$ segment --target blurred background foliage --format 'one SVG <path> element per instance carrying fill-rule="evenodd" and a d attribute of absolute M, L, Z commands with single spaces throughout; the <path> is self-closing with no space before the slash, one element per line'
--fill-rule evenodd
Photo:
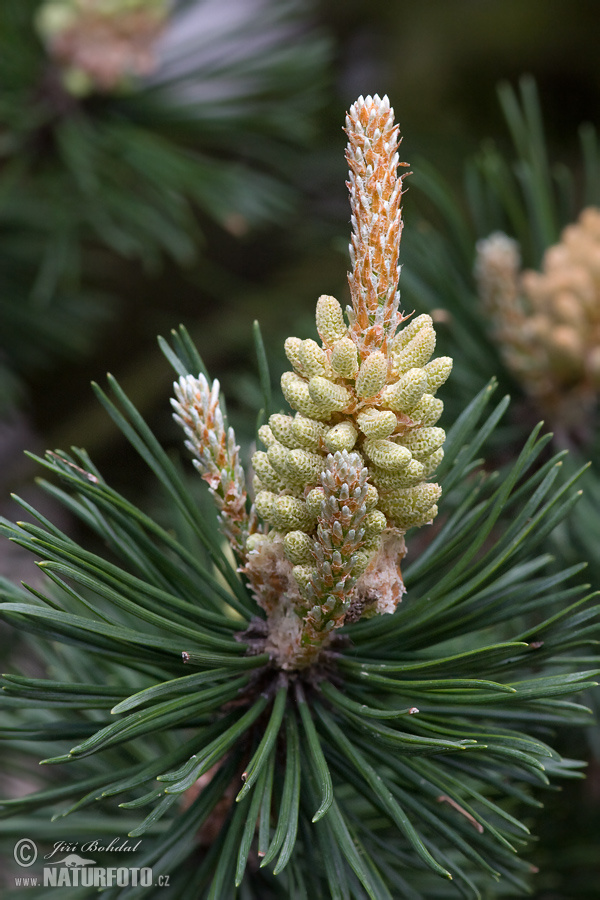
<path fill-rule="evenodd" d="M 427 3 L 198 0 L 180 5 L 195 8 L 196 24 L 187 26 L 185 88 L 178 96 L 172 59 L 144 83 L 119 96 L 95 95 L 57 111 L 57 97 L 36 93 L 50 65 L 31 21 L 39 0 L 3 3 L 1 213 L 4 305 L 13 293 L 27 322 L 17 339 L 2 325 L 2 349 L 8 375 L 18 375 L 28 390 L 20 392 L 36 429 L 64 445 L 81 434 L 80 417 L 92 406 L 87 375 L 99 377 L 107 367 L 149 395 L 136 401 L 160 410 L 169 385 L 165 368 L 162 396 L 147 374 L 160 366 L 153 336 L 184 319 L 198 341 L 210 367 L 246 402 L 253 386 L 235 376 L 248 370 L 249 325 L 255 316 L 273 347 L 307 316 L 321 291 L 346 296 L 347 199 L 341 150 L 343 112 L 358 93 L 388 92 L 404 133 L 403 156 L 412 163 L 417 175 L 407 181 L 405 244 L 418 209 L 417 173 L 414 159 L 423 159 L 456 185 L 459 198 L 465 158 L 484 138 L 511 145 L 495 90 L 501 78 L 514 82 L 531 72 L 540 93 L 551 152 L 578 166 L 578 125 L 593 116 L 600 84 L 600 65 L 594 40 L 595 3 L 433 0 Z M 129 171 L 122 176 L 127 209 L 106 223 L 120 140 L 130 148 Z M 75 308 L 65 328 L 58 316 L 66 299 L 58 298 L 50 316 L 42 316 L 48 293 L 61 287 Z M 91 186 L 75 167 L 78 152 L 96 167 Z M 110 441 L 99 423 L 85 423 L 89 442 Z M 167 179 L 170 190 L 158 191 L 157 178 Z M 51 322 L 57 334 L 37 336 Z"/>
<path fill-rule="evenodd" d="M 595 121 L 600 99 L 600 57 L 597 51 L 597 3 L 592 0 L 395 0 L 190 0 L 176 4 L 155 72 L 117 92 L 74 97 L 65 89 L 33 23 L 39 0 L 3 0 L 0 10 L 0 446 L 2 498 L 30 478 L 21 450 L 84 444 L 115 486 L 144 498 L 146 485 L 137 481 L 129 451 L 95 404 L 89 383 L 111 369 L 166 444 L 178 442 L 167 407 L 171 377 L 154 338 L 183 322 L 193 335 L 212 375 L 222 380 L 237 434 L 250 441 L 260 398 L 251 338 L 253 318 L 259 318 L 276 375 L 284 368 L 283 339 L 290 333 L 312 334 L 314 302 L 321 292 L 346 300 L 348 213 L 340 121 L 358 94 L 388 93 L 405 136 L 401 152 L 416 174 L 407 180 L 403 250 L 405 309 L 442 307 L 460 314 L 460 330 L 438 327 L 458 365 L 455 397 L 446 389 L 448 411 L 475 392 L 495 368 L 503 387 L 518 395 L 520 389 L 492 349 L 475 306 L 468 247 L 459 260 L 440 198 L 446 196 L 474 242 L 477 237 L 465 183 L 465 161 L 480 159 L 492 146 L 510 162 L 516 155 L 496 87 L 506 81 L 518 97 L 519 78 L 526 72 L 537 86 L 549 159 L 571 173 L 576 190 L 585 180 L 579 133 L 582 122 Z M 586 744 L 569 751 L 590 756 L 590 778 L 563 791 L 545 815 L 539 853 L 539 900 L 595 899 L 600 893 L 597 842 L 600 835 L 600 767 Z M 455 263 L 465 291 L 454 299 L 430 276 L 438 260 L 449 256 Z M 505 456 L 525 423 L 513 420 L 503 434 Z M 578 548 L 598 556 L 580 515 Z M 586 516 L 593 517 L 600 489 L 592 482 Z M 22 578 L 20 563 L 3 555 L 3 569 Z M 484 353 L 460 356 L 465 339 Z M 447 194 L 426 190 L 440 180 Z"/>

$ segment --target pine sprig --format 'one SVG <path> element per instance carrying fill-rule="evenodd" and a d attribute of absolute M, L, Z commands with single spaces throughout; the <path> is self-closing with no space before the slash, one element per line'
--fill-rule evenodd
<path fill-rule="evenodd" d="M 22 500 L 28 521 L 0 523 L 2 534 L 38 556 L 42 577 L 29 587 L 0 581 L 0 618 L 33 636 L 48 678 L 6 675 L 0 700 L 4 738 L 23 769 L 42 757 L 46 782 L 29 796 L 0 804 L 7 835 L 27 817 L 33 832 L 52 842 L 55 825 L 67 817 L 82 834 L 94 829 L 144 837 L 140 863 L 171 876 L 173 897 L 209 900 L 326 896 L 349 900 L 461 896 L 475 899 L 527 888 L 530 866 L 524 861 L 537 794 L 558 777 L 580 777 L 580 766 L 554 750 L 554 729 L 591 720 L 576 695 L 596 685 L 599 606 L 579 577 L 583 565 L 560 566 L 546 551 L 546 540 L 577 502 L 577 472 L 559 482 L 564 453 L 550 456 L 550 439 L 537 425 L 512 460 L 497 472 L 479 458 L 499 432 L 508 401 L 490 405 L 494 384 L 485 385 L 454 419 L 443 451 L 442 401 L 434 395 L 450 374 L 452 359 L 433 355 L 436 337 L 431 316 L 421 315 L 399 331 L 395 252 L 383 288 L 378 279 L 386 237 L 397 244 L 400 232 L 397 134 L 389 101 L 376 96 L 358 100 L 349 113 L 352 205 L 366 212 L 369 226 L 355 231 L 350 329 L 337 299 L 323 295 L 317 303 L 316 325 L 322 343 L 289 337 L 285 350 L 294 369 L 282 377 L 282 392 L 298 416 L 271 414 L 258 433 L 267 450 L 254 453 L 256 504 L 247 496 L 233 431 L 196 350 L 183 327 L 161 345 L 179 380 L 176 416 L 220 510 L 225 546 L 212 519 L 204 517 L 189 483 L 115 379 L 109 376 L 109 393 L 95 386 L 97 398 L 159 484 L 172 515 L 161 525 L 110 486 L 84 450 L 52 451 L 38 461 L 52 478 L 40 482 L 93 537 L 95 549 L 62 531 Z M 272 404 L 266 353 L 257 329 L 255 333 L 265 410 Z M 108 897 L 137 897 L 139 889 L 111 886 Z M 371 206 L 381 176 L 389 192 Z M 440 485 L 427 480 L 439 466 Z M 41 825 L 46 808 L 55 821 Z"/>
<path fill-rule="evenodd" d="M 492 390 L 485 388 L 450 433 L 444 475 L 449 485 L 441 510 L 442 523 L 426 554 L 405 571 L 409 592 L 393 618 L 346 625 L 347 637 L 317 678 L 279 673 L 264 655 L 253 655 L 253 633 L 260 633 L 260 617 L 246 627 L 250 601 L 239 575 L 231 570 L 226 583 L 215 576 L 227 563 L 201 528 L 179 475 L 119 388 L 115 389 L 120 411 L 102 392 L 101 398 L 194 530 L 198 557 L 107 485 L 83 452 L 48 454 L 42 464 L 64 486 L 42 483 L 109 544 L 113 562 L 86 550 L 38 514 L 38 523 L 2 524 L 3 533 L 43 558 L 48 587 L 24 590 L 2 583 L 2 618 L 36 635 L 36 641 L 66 641 L 74 663 L 92 654 L 99 663 L 86 679 L 4 677 L 2 706 L 17 721 L 2 734 L 38 759 L 49 748 L 47 764 L 75 766 L 73 780 L 3 804 L 2 816 L 40 816 L 44 809 L 94 825 L 101 814 L 122 830 L 113 799 L 138 818 L 129 833 L 144 836 L 144 864 L 172 870 L 176 885 L 191 858 L 204 858 L 196 877 L 197 896 L 225 897 L 236 881 L 252 897 L 267 889 L 282 897 L 291 889 L 328 891 L 335 879 L 335 896 L 383 898 L 408 878 L 415 896 L 427 896 L 427 871 L 451 874 L 458 893 L 477 898 L 486 876 L 522 884 L 513 848 L 521 849 L 528 831 L 513 812 L 515 801 L 536 806 L 532 788 L 547 785 L 548 763 L 553 776 L 578 774 L 547 744 L 553 725 L 586 722 L 590 712 L 567 698 L 596 683 L 597 666 L 580 672 L 564 653 L 595 644 L 598 632 L 597 606 L 575 579 L 581 567 L 562 572 L 549 570 L 547 555 L 534 557 L 539 535 L 572 505 L 572 490 L 555 488 L 555 461 L 536 468 L 545 440 L 534 433 L 511 470 L 477 485 L 474 467 L 482 442 L 498 423 L 497 409 L 484 418 Z M 195 839 L 217 814 L 221 836 L 202 856 Z M 187 337 L 181 330 L 172 351 L 185 369 Z M 259 850 L 262 874 L 249 875 L 246 866 Z M 511 528 L 500 530 L 501 511 L 511 509 Z M 393 835 L 400 854 L 391 857 L 384 848 Z M 195 796 L 198 777 L 207 785 Z M 116 674 L 128 670 L 127 686 Z M 456 533 L 456 511 L 464 527 Z M 229 796 L 224 814 L 215 812 Z"/>

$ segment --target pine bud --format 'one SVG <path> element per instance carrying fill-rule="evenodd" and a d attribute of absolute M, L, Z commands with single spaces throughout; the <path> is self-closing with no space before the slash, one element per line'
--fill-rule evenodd
<path fill-rule="evenodd" d="M 365 509 L 369 511 L 376 507 L 378 502 L 379 496 L 377 489 L 374 484 L 368 484 L 367 489 L 364 500 Z"/>
<path fill-rule="evenodd" d="M 397 419 L 395 413 L 390 410 L 378 410 L 374 408 L 363 409 L 358 415 L 357 420 L 359 427 L 365 436 L 369 438 L 378 439 L 389 437 L 397 427 Z"/>
<path fill-rule="evenodd" d="M 371 472 L 373 480 L 379 489 L 383 492 L 387 492 L 414 486 L 426 478 L 426 470 L 424 464 L 413 458 L 406 467 L 398 471 L 392 472 L 386 471 L 378 467 L 373 467 Z"/>
<path fill-rule="evenodd" d="M 282 444 L 287 447 L 292 448 L 296 446 L 293 430 L 293 417 L 281 414 L 274 414 L 269 417 L 269 426 L 274 437 Z"/>
<path fill-rule="evenodd" d="M 285 532 L 295 530 L 310 531 L 314 526 L 314 519 L 311 515 L 305 503 L 301 500 L 297 498 L 289 496 L 278 496 L 273 502 L 268 518 L 277 530 Z"/>
<path fill-rule="evenodd" d="M 322 487 L 316 487 L 307 494 L 305 502 L 308 509 L 311 515 L 316 518 L 321 514 L 321 510 L 325 495 Z"/>
<path fill-rule="evenodd" d="M 396 471 L 405 468 L 409 463 L 412 457 L 411 451 L 405 447 L 399 445 L 389 440 L 383 439 L 377 440 L 367 440 L 364 445 L 364 451 L 368 458 L 377 466 L 387 471 Z"/>
<path fill-rule="evenodd" d="M 358 433 L 350 422 L 346 421 L 331 428 L 327 433 L 324 440 L 325 445 L 330 452 L 334 452 L 344 450 L 351 451 L 356 443 Z"/>
<path fill-rule="evenodd" d="M 400 352 L 396 352 L 392 349 L 393 366 L 395 371 L 399 373 L 404 373 L 410 369 L 423 367 L 430 359 L 435 349 L 436 341 L 436 335 L 433 326 L 429 324 L 424 324 L 417 332 Z"/>
<path fill-rule="evenodd" d="M 270 491 L 263 490 L 256 495 L 255 502 L 256 511 L 261 518 L 270 521 L 270 517 L 275 501 L 278 497 L 278 495 Z"/>
<path fill-rule="evenodd" d="M 295 580 L 296 580 L 300 593 L 304 599 L 312 599 L 314 592 L 312 589 L 312 579 L 315 572 L 314 568 L 308 565 L 295 565 L 292 571 Z"/>
<path fill-rule="evenodd" d="M 358 397 L 365 398 L 372 397 L 382 389 L 386 381 L 387 369 L 387 359 L 381 351 L 375 351 L 368 356 L 361 364 L 355 383 L 355 390 Z"/>
<path fill-rule="evenodd" d="M 353 341 L 349 337 L 344 337 L 334 343 L 331 358 L 331 365 L 334 371 L 340 376 L 346 378 L 355 378 L 359 368 L 357 348 Z"/>
<path fill-rule="evenodd" d="M 317 330 L 324 344 L 328 345 L 332 345 L 338 340 L 347 336 L 347 327 L 344 320 L 343 311 L 338 301 L 333 296 L 322 295 L 317 302 L 316 311 L 316 322 Z"/>
<path fill-rule="evenodd" d="M 432 519 L 434 515 L 432 508 L 441 494 L 441 489 L 439 485 L 430 483 L 423 483 L 389 494 L 380 498 L 380 507 L 385 514 L 394 521 L 397 527 L 403 529 L 426 523 Z"/>
<path fill-rule="evenodd" d="M 269 539 L 267 535 L 258 533 L 254 533 L 249 535 L 246 542 L 246 550 L 248 554 L 258 551 L 267 544 L 269 543 Z"/>
<path fill-rule="evenodd" d="M 302 340 L 299 350 L 299 356 L 301 363 L 303 372 L 308 376 L 319 375 L 326 376 L 332 374 L 331 366 L 323 349 L 313 340 Z"/>
<path fill-rule="evenodd" d="M 391 344 L 391 353 L 396 354 L 402 352 L 413 338 L 417 335 L 420 330 L 426 326 L 433 327 L 433 322 L 432 317 L 426 314 L 422 314 L 415 318 L 406 326 L 402 328 L 394 338 Z"/>
<path fill-rule="evenodd" d="M 362 549 L 352 555 L 352 577 L 358 577 L 366 571 L 372 558 L 372 553 L 366 552 Z"/>
<path fill-rule="evenodd" d="M 302 375 L 306 374 L 303 368 L 301 355 L 302 339 L 295 337 L 288 337 L 284 343 L 284 351 L 289 361 L 296 371 Z"/>
<path fill-rule="evenodd" d="M 267 485 L 263 483 L 255 472 L 252 480 L 252 484 L 255 492 L 257 494 L 267 489 Z"/>
<path fill-rule="evenodd" d="M 427 457 L 432 453 L 441 447 L 445 439 L 445 431 L 441 428 L 435 426 L 429 427 L 419 428 L 403 436 L 402 440 L 404 447 L 408 448 L 413 455 L 419 459 Z"/>
<path fill-rule="evenodd" d="M 302 449 L 294 449 L 289 452 L 288 463 L 290 475 L 293 481 L 297 481 L 305 485 L 317 482 L 320 474 L 324 466 L 324 457 L 320 454 Z"/>
<path fill-rule="evenodd" d="M 261 442 L 267 447 L 271 445 L 276 439 L 271 429 L 268 425 L 261 425 L 258 431 L 258 437 Z"/>
<path fill-rule="evenodd" d="M 373 510 L 364 517 L 362 524 L 364 531 L 364 540 L 367 541 L 372 538 L 381 534 L 387 526 L 387 520 L 385 514 L 380 510 Z"/>
<path fill-rule="evenodd" d="M 310 565 L 313 561 L 313 555 L 312 550 L 314 542 L 307 533 L 297 530 L 288 532 L 285 536 L 283 543 L 286 556 L 293 565 Z"/>
<path fill-rule="evenodd" d="M 427 364 L 423 368 L 428 380 L 428 392 L 434 394 L 442 384 L 444 384 L 452 371 L 453 361 L 451 357 L 438 357 Z"/>
<path fill-rule="evenodd" d="M 335 411 L 342 411 L 351 402 L 351 395 L 349 390 L 343 386 L 335 383 L 321 376 L 314 376 L 309 380 L 308 389 L 310 398 L 317 407 L 321 409 L 327 410 L 329 414 Z"/>
<path fill-rule="evenodd" d="M 318 450 L 326 432 L 326 427 L 320 422 L 314 419 L 308 418 L 297 414 L 293 421 L 292 430 L 295 441 L 295 445 L 310 450 Z"/>
<path fill-rule="evenodd" d="M 423 395 L 419 404 L 410 411 L 410 415 L 413 420 L 425 426 L 431 426 L 436 424 L 443 412 L 444 405 L 442 400 L 433 396 L 432 394 L 427 393 Z"/>
<path fill-rule="evenodd" d="M 428 378 L 423 368 L 411 368 L 401 376 L 395 384 L 387 386 L 382 393 L 381 401 L 383 405 L 400 412 L 410 412 L 418 404 L 428 387 Z"/>
<path fill-rule="evenodd" d="M 274 442 L 267 450 L 267 455 L 268 461 L 277 474 L 285 480 L 291 478 L 290 465 L 290 458 L 291 450 L 278 442 Z M 262 477 L 259 472 L 260 477 Z"/>
<path fill-rule="evenodd" d="M 280 477 L 272 465 L 266 453 L 261 451 L 256 451 L 252 457 L 252 466 L 262 485 L 272 491 L 280 491 L 283 487 L 283 483 Z"/>
<path fill-rule="evenodd" d="M 440 448 L 427 457 L 423 462 L 423 477 L 427 478 L 432 475 L 435 470 L 441 463 L 444 457 L 444 451 L 442 447 Z"/>
<path fill-rule="evenodd" d="M 315 419 L 327 420 L 330 416 L 331 412 L 330 408 L 314 401 L 309 392 L 309 388 L 307 383 L 304 379 L 292 372 L 284 372 L 281 378 L 281 387 L 285 398 L 292 408 L 296 409 L 303 415 L 310 418 Z"/>

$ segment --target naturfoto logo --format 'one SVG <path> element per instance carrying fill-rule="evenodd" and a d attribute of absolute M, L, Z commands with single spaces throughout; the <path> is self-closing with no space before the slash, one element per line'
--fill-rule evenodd
<path fill-rule="evenodd" d="M 75 855 L 71 855 L 62 866 L 45 866 L 43 873 L 43 887 L 86 887 L 137 886 L 148 887 L 153 886 L 153 876 L 151 868 L 105 867 L 88 866 L 86 861 Z"/>
<path fill-rule="evenodd" d="M 15 878 L 15 886 L 37 886 L 41 884 L 45 887 L 134 887 L 168 886 L 169 875 L 161 876 L 155 881 L 151 867 L 105 866 L 96 865 L 97 860 L 83 854 L 107 852 L 116 853 L 133 852 L 137 850 L 142 842 L 131 843 L 126 839 L 117 837 L 107 842 L 96 840 L 81 842 L 56 842 L 51 851 L 44 856 L 45 863 L 42 878 L 35 876 L 29 876 L 25 879 Z M 20 840 L 15 847 L 14 857 L 20 866 L 29 868 L 38 856 L 38 848 L 32 840 Z"/>

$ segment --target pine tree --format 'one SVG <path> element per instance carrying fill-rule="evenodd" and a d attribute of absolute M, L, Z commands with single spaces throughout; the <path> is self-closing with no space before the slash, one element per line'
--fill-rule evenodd
<path fill-rule="evenodd" d="M 174 411 L 195 465 L 217 507 L 213 521 L 195 501 L 195 476 L 182 473 L 114 379 L 97 397 L 163 488 L 173 510 L 169 523 L 157 522 L 109 485 L 83 449 L 53 452 L 38 461 L 53 478 L 44 487 L 78 517 L 94 539 L 86 549 L 21 500 L 30 521 L 2 524 L 4 534 L 41 558 L 42 584 L 26 588 L 1 581 L 2 619 L 32 635 L 32 646 L 48 668 L 44 679 L 8 673 L 3 680 L 3 732 L 14 764 L 27 772 L 44 755 L 44 781 L 36 792 L 2 802 L 3 833 L 53 843 L 59 834 L 144 836 L 134 864 L 171 877 L 171 896 L 185 898 L 372 898 L 492 897 L 527 892 L 533 867 L 521 857 L 550 779 L 580 777 L 582 764 L 562 757 L 552 745 L 555 728 L 589 723 L 590 712 L 572 697 L 596 682 L 596 658 L 584 655 L 598 630 L 598 608 L 580 578 L 584 563 L 557 569 L 545 551 L 546 540 L 577 500 L 573 478 L 560 486 L 557 478 L 564 453 L 552 456 L 539 425 L 501 473 L 482 466 L 480 453 L 499 425 L 509 400 L 492 405 L 493 383 L 483 387 L 443 429 L 439 426 L 452 360 L 434 356 L 436 335 L 431 316 L 402 314 L 397 289 L 403 179 L 398 176 L 398 131 L 387 97 L 358 99 L 346 119 L 352 224 L 350 304 L 345 313 L 335 297 L 321 296 L 316 309 L 317 340 L 289 338 L 285 350 L 293 369 L 282 377 L 282 392 L 294 415 L 273 400 L 267 358 L 258 326 L 255 338 L 264 396 L 251 484 L 247 484 L 234 431 L 227 420 L 218 382 L 212 381 L 183 327 L 160 345 L 176 374 Z M 137 896 L 143 889 L 112 887 L 108 897 Z"/>

